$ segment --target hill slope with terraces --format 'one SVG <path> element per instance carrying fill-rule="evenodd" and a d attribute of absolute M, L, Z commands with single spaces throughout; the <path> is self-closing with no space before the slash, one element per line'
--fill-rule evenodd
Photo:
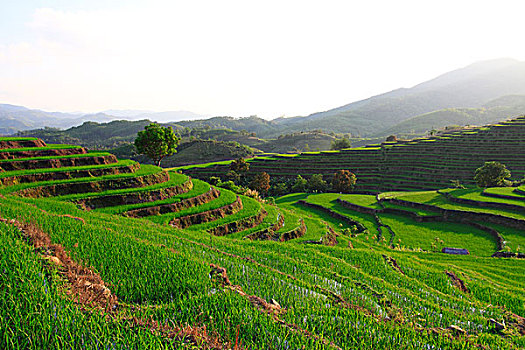
<path fill-rule="evenodd" d="M 523 348 L 525 344 L 525 298 L 523 294 L 525 266 L 518 247 L 525 246 L 524 223 L 525 188 L 384 193 L 380 195 L 292 194 L 277 199 L 277 205 L 270 205 L 185 175 L 75 146 L 46 144 L 37 138 L 0 138 L 0 348 L 62 348 L 273 349 L 320 349 Z M 469 250 L 469 255 L 440 254 L 441 246 Z"/>
<path fill-rule="evenodd" d="M 345 149 L 340 151 L 306 152 L 296 155 L 277 155 L 250 159 L 250 173 L 266 172 L 273 178 L 295 178 L 298 174 L 307 177 L 319 173 L 330 177 L 339 169 L 347 169 L 355 173 L 358 179 L 357 191 L 379 192 L 393 190 L 412 190 L 441 188 L 449 186 L 452 179 L 468 185 L 473 183 L 474 171 L 488 161 L 498 161 L 506 165 L 513 175 L 513 179 L 521 179 L 525 174 L 525 116 L 488 126 L 443 133 L 437 136 L 404 141 L 385 142 L 364 147 Z M 196 177 L 205 178 L 219 174 L 225 174 L 228 170 L 228 164 L 211 164 L 194 167 L 187 167 L 184 172 Z"/>

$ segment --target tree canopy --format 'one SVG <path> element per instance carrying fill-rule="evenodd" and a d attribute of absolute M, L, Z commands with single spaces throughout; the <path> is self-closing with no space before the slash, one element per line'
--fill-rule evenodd
<path fill-rule="evenodd" d="M 352 191 L 357 180 L 356 176 L 348 170 L 338 170 L 334 175 L 332 182 L 333 189 L 337 192 L 348 193 Z"/>
<path fill-rule="evenodd" d="M 301 176 L 302 175 L 297 175 L 297 176 L 294 183 L 291 188 L 292 192 L 305 192 L 306 190 L 307 182 L 308 181 Z"/>
<path fill-rule="evenodd" d="M 146 155 L 149 158 L 160 167 L 162 159 L 175 153 L 180 140 L 175 134 L 172 127 L 163 127 L 155 123 L 148 124 L 143 131 L 139 131 L 134 143 L 138 153 Z"/>
<path fill-rule="evenodd" d="M 247 163 L 245 159 L 241 157 L 241 158 L 235 160 L 231 162 L 230 166 L 230 170 L 239 173 L 246 173 L 249 169 L 249 163 Z"/>
<path fill-rule="evenodd" d="M 335 140 L 332 142 L 331 147 L 332 150 L 339 150 L 352 147 L 351 146 L 351 142 L 347 137 L 343 137 L 345 138 Z"/>
<path fill-rule="evenodd" d="M 476 170 L 474 178 L 479 187 L 500 187 L 505 186 L 506 179 L 510 178 L 511 174 L 504 164 L 497 162 L 493 161 L 491 162 L 487 162 L 481 167 Z"/>
<path fill-rule="evenodd" d="M 267 193 L 270 188 L 270 177 L 266 172 L 262 172 L 255 175 L 255 176 L 250 183 L 249 187 L 257 191 L 262 194 Z"/>
<path fill-rule="evenodd" d="M 321 174 L 313 174 L 307 182 L 307 188 L 312 192 L 325 192 L 328 188 L 327 182 L 323 179 L 323 175 Z"/>

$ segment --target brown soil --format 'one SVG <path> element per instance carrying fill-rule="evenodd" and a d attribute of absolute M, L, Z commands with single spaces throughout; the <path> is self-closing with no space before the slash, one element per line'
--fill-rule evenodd
<path fill-rule="evenodd" d="M 471 292 L 469 290 L 466 286 L 463 280 L 460 279 L 454 272 L 445 270 L 445 274 L 450 277 L 450 278 L 455 286 L 463 292 L 467 293 Z"/>
<path fill-rule="evenodd" d="M 284 226 L 284 217 L 283 215 L 279 213 L 278 219 L 276 223 L 270 227 L 256 232 L 254 232 L 244 237 L 244 238 L 252 240 L 273 240 L 278 241 L 279 239 L 279 235 L 275 233 L 277 231 Z"/>
<path fill-rule="evenodd" d="M 85 157 L 71 158 L 66 158 L 31 160 L 27 160 L 21 161 L 15 160 L 7 162 L 0 162 L 0 166 L 3 170 L 8 171 L 32 169 L 60 168 L 65 167 L 71 167 L 95 165 L 99 165 L 112 164 L 117 162 L 117 158 L 113 155 L 91 157 L 93 156 L 86 155 Z"/>
<path fill-rule="evenodd" d="M 214 188 L 210 188 L 208 192 L 202 194 L 191 198 L 184 199 L 179 202 L 151 207 L 147 207 L 128 211 L 122 214 L 129 217 L 135 217 L 137 218 L 150 216 L 155 215 L 159 215 L 171 212 L 177 212 L 188 208 L 202 205 L 209 202 L 214 199 L 218 198 L 220 194 L 220 191 Z"/>
<path fill-rule="evenodd" d="M 337 239 L 338 234 L 329 226 L 327 225 L 328 232 L 326 233 L 322 239 L 322 244 L 325 245 L 329 246 L 333 246 L 337 245 L 338 242 Z"/>
<path fill-rule="evenodd" d="M 255 295 L 250 295 L 244 292 L 240 286 L 231 283 L 228 277 L 226 269 L 216 265 L 210 264 L 211 269 L 210 276 L 213 281 L 221 286 L 234 292 L 244 297 L 257 309 L 262 312 L 270 315 L 273 317 L 274 321 L 291 330 L 296 333 L 302 334 L 307 337 L 312 338 L 326 345 L 339 350 L 342 349 L 333 343 L 297 326 L 297 325 L 287 322 L 280 318 L 279 316 L 286 313 L 286 309 L 282 308 L 273 298 L 270 304 L 265 300 Z"/>
<path fill-rule="evenodd" d="M 232 203 L 219 208 L 203 212 L 185 216 L 178 218 L 173 219 L 169 224 L 174 227 L 179 228 L 186 228 L 193 225 L 204 223 L 216 220 L 233 214 L 241 210 L 243 206 L 241 198 L 237 195 L 237 199 Z"/>
<path fill-rule="evenodd" d="M 47 146 L 44 142 L 43 140 L 39 139 L 35 140 L 30 140 L 8 141 L 0 141 L 0 149 L 15 148 L 39 147 L 45 147 Z"/>
<path fill-rule="evenodd" d="M 167 172 L 164 171 L 159 173 L 135 177 L 131 177 L 107 180 L 103 180 L 87 182 L 77 182 L 35 187 L 29 188 L 15 192 L 15 194 L 25 197 L 38 198 L 43 197 L 58 196 L 76 193 L 80 193 L 99 192 L 108 190 L 145 187 L 159 183 L 164 182 L 169 180 L 169 176 Z"/>
<path fill-rule="evenodd" d="M 280 240 L 282 242 L 287 241 L 301 237 L 306 233 L 307 228 L 305 224 L 303 219 L 300 219 L 300 224 L 297 228 L 290 231 L 286 232 L 281 235 Z"/>
<path fill-rule="evenodd" d="M 86 149 L 82 148 L 72 148 L 70 149 L 53 149 L 33 150 L 29 151 L 9 152 L 0 152 L 0 159 L 8 159 L 27 158 L 33 157 L 56 156 L 61 156 L 81 154 L 85 154 L 87 153 Z"/>
<path fill-rule="evenodd" d="M 139 164 L 137 163 L 132 165 L 117 167 L 99 168 L 95 169 L 83 170 L 60 171 L 47 173 L 31 174 L 0 178 L 0 184 L 7 186 L 23 183 L 30 183 L 44 181 L 53 181 L 87 177 L 96 177 L 108 175 L 114 175 L 134 172 L 139 168 Z"/>
<path fill-rule="evenodd" d="M 260 224 L 264 219 L 267 215 L 267 211 L 261 208 L 260 212 L 253 216 L 249 217 L 233 222 L 210 229 L 206 232 L 218 236 L 223 236 L 229 234 L 246 230 L 254 227 Z"/>
<path fill-rule="evenodd" d="M 405 274 L 404 272 L 397 263 L 397 262 L 394 258 L 387 256 L 383 254 L 382 256 L 387 263 L 396 271 L 404 275 Z"/>
<path fill-rule="evenodd" d="M 148 191 L 137 191 L 132 193 L 101 196 L 86 198 L 76 201 L 77 204 L 82 207 L 89 210 L 103 207 L 116 206 L 164 200 L 173 196 L 187 192 L 193 188 L 193 183 L 190 178 L 186 182 L 180 185 L 168 188 L 164 188 Z"/>
<path fill-rule="evenodd" d="M 103 310 L 107 312 L 112 312 L 116 310 L 118 305 L 117 298 L 105 284 L 101 277 L 88 267 L 84 267 L 72 260 L 70 256 L 62 246 L 58 244 L 52 244 L 50 237 L 43 231 L 34 224 L 0 218 L 0 221 L 11 224 L 19 228 L 22 234 L 30 243 L 46 260 L 55 265 L 59 273 L 68 281 L 69 287 L 66 292 L 77 304 Z"/>
<path fill-rule="evenodd" d="M 123 320 L 132 328 L 136 327 L 149 329 L 153 333 L 160 333 L 160 335 L 166 338 L 180 341 L 189 345 L 197 346 L 199 349 L 214 350 L 233 349 L 238 350 L 243 349 L 238 345 L 233 346 L 228 343 L 224 343 L 220 341 L 218 336 L 213 334 L 207 330 L 206 326 L 195 326 L 175 327 L 164 324 L 156 320 L 133 317 Z"/>

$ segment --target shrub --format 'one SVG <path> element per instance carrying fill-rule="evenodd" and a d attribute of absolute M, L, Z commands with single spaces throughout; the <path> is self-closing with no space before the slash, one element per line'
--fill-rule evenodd
<path fill-rule="evenodd" d="M 332 183 L 333 190 L 337 192 L 348 193 L 352 191 L 355 185 L 357 179 L 355 175 L 348 170 L 338 170 L 334 175 Z"/>
<path fill-rule="evenodd" d="M 506 167 L 506 166 L 498 162 L 493 161 L 491 162 L 487 162 L 481 167 L 476 170 L 474 178 L 479 187 L 502 187 L 506 185 L 506 181 L 511 175 L 510 171 Z"/>

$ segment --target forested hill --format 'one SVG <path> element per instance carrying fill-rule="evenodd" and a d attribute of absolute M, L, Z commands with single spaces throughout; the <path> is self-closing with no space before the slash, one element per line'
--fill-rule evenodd
<path fill-rule="evenodd" d="M 481 62 L 447 73 L 429 81 L 420 84 L 408 89 L 399 89 L 327 111 L 313 114 L 307 117 L 288 118 L 273 120 L 281 125 L 283 131 L 301 128 L 320 128 L 327 131 L 349 132 L 363 136 L 386 134 L 386 130 L 410 118 L 427 113 L 448 108 L 480 108 L 490 101 L 509 95 L 525 95 L 525 63 L 509 59 L 500 59 Z M 446 126 L 436 119 L 435 128 Z M 503 113 L 498 117 L 501 119 L 509 115 Z"/>
<path fill-rule="evenodd" d="M 254 133 L 263 138 L 275 138 L 281 135 L 307 131 L 320 130 L 326 133 L 349 133 L 356 137 L 382 137 L 394 133 L 405 134 L 415 132 L 419 134 L 453 124 L 462 125 L 491 123 L 505 118 L 524 114 L 525 86 L 525 63 L 509 59 L 500 59 L 481 62 L 444 74 L 436 78 L 410 88 L 403 88 L 372 97 L 323 112 L 315 113 L 305 117 L 278 118 L 273 120 L 266 120 L 255 116 L 236 118 L 226 116 L 204 119 L 180 121 L 174 117 L 170 124 L 175 127 L 225 129 Z M 101 113 L 93 115 L 73 116 L 60 113 L 49 113 L 17 106 L 0 105 L 0 133 L 11 133 L 16 130 L 22 130 L 46 126 L 67 127 L 80 124 L 85 120 L 106 121 L 119 118 Z M 166 113 L 142 114 L 151 120 L 164 120 L 174 114 Z M 118 112 L 124 115 L 124 111 L 109 111 L 114 113 Z"/>

